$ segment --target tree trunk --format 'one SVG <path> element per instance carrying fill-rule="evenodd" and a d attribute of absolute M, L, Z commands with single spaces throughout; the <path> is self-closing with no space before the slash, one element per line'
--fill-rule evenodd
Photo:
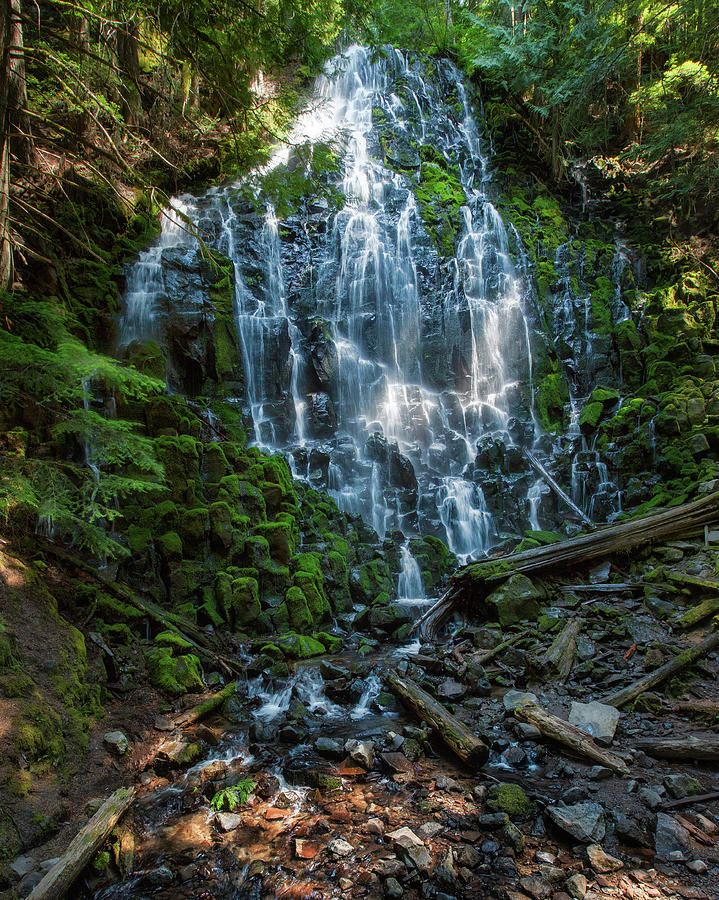
<path fill-rule="evenodd" d="M 709 652 L 719 647 L 719 631 L 709 636 L 701 643 L 681 652 L 668 663 L 624 689 L 602 698 L 602 702 L 619 708 L 637 697 L 642 693 L 650 690 Z"/>
<path fill-rule="evenodd" d="M 10 0 L 0 0 L 0 290 L 6 290 L 11 284 L 13 268 L 12 251 L 12 243 L 10 233 L 9 210 L 10 174 L 9 165 L 9 138 L 8 93 L 10 74 L 10 25 L 11 9 Z"/>
<path fill-rule="evenodd" d="M 64 897 L 74 882 L 112 831 L 117 823 L 133 801 L 136 790 L 132 787 L 119 789 L 106 800 L 95 815 L 77 834 L 61 857 L 32 891 L 28 900 L 59 900 Z"/>
<path fill-rule="evenodd" d="M 689 735 L 682 738 L 654 738 L 637 741 L 637 747 L 647 754 L 656 758 L 671 759 L 712 761 L 719 760 L 719 735 Z"/>
<path fill-rule="evenodd" d="M 10 33 L 10 53 L 8 87 L 8 111 L 12 153 L 20 162 L 27 163 L 33 162 L 34 152 L 30 121 L 27 111 L 27 90 L 22 22 L 21 0 L 11 0 Z"/>
<path fill-rule="evenodd" d="M 629 770 L 626 763 L 619 756 L 597 746 L 591 736 L 576 726 L 564 720 L 559 718 L 535 705 L 517 707 L 514 711 L 515 718 L 522 722 L 532 725 L 544 735 L 563 744 L 582 756 L 611 769 L 621 775 L 627 775 Z"/>
<path fill-rule="evenodd" d="M 452 751 L 465 763 L 476 769 L 485 763 L 489 754 L 487 746 L 435 699 L 409 678 L 390 673 L 387 677 L 387 682 L 392 691 L 424 721 L 432 727 Z"/>
<path fill-rule="evenodd" d="M 128 124 L 133 125 L 138 124 L 141 113 L 141 105 L 139 85 L 140 65 L 139 58 L 138 23 L 132 18 L 127 18 L 123 26 L 117 32 L 117 58 L 122 77 L 121 95 L 123 117 Z"/>

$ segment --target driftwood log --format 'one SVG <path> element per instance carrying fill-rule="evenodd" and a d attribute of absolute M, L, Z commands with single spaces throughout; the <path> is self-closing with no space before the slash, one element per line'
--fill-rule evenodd
<path fill-rule="evenodd" d="M 543 666 L 547 668 L 556 675 L 560 683 L 564 683 L 569 676 L 574 664 L 577 648 L 577 640 L 583 624 L 582 619 L 574 618 L 569 621 L 554 640 L 541 661 Z"/>
<path fill-rule="evenodd" d="M 549 576 L 646 545 L 678 537 L 702 529 L 704 525 L 719 521 L 719 491 L 700 499 L 659 513 L 599 529 L 594 532 L 549 545 L 470 564 L 462 568 L 452 577 L 448 591 L 422 618 L 417 624 L 426 624 L 432 631 L 458 606 L 470 610 L 479 603 L 498 585 L 514 574 Z"/>
<path fill-rule="evenodd" d="M 505 650 L 519 642 L 530 634 L 530 629 L 523 629 L 522 631 L 502 641 L 493 648 L 489 650 L 474 654 L 471 658 L 474 665 L 481 666 L 502 654 Z"/>
<path fill-rule="evenodd" d="M 566 746 L 581 756 L 606 767 L 611 769 L 621 775 L 627 775 L 629 771 L 626 763 L 618 756 L 598 746 L 591 736 L 574 725 L 558 717 L 535 705 L 532 704 L 516 708 L 513 713 L 519 721 L 527 723 L 535 727 L 541 734 Z"/>
<path fill-rule="evenodd" d="M 712 634 L 699 644 L 683 651 L 669 662 L 625 688 L 611 694 L 603 698 L 602 702 L 619 708 L 645 692 L 650 690 L 706 654 L 719 647 L 719 631 Z"/>
<path fill-rule="evenodd" d="M 67 849 L 30 894 L 28 900 L 59 900 L 64 897 L 74 882 L 133 802 L 135 795 L 134 787 L 118 789 L 106 800 L 95 814 L 73 839 Z"/>
<path fill-rule="evenodd" d="M 459 759 L 472 768 L 478 768 L 486 762 L 489 754 L 488 747 L 461 722 L 449 712 L 446 708 L 408 677 L 402 677 L 392 671 L 387 676 L 387 683 L 391 690 L 401 699 L 403 703 L 414 711 L 420 719 L 430 725 Z"/>
<path fill-rule="evenodd" d="M 227 699 L 236 691 L 237 682 L 232 681 L 228 684 L 220 691 L 212 695 L 197 705 L 177 715 L 174 719 L 174 725 L 185 728 L 190 726 L 201 720 L 209 715 L 219 707 Z"/>
<path fill-rule="evenodd" d="M 637 742 L 637 747 L 647 754 L 656 758 L 669 759 L 719 760 L 719 735 L 690 735 L 681 738 L 648 738 Z"/>
<path fill-rule="evenodd" d="M 686 629 L 691 628 L 705 619 L 719 612 L 719 597 L 712 597 L 705 600 L 688 610 L 676 620 L 675 627 L 682 629 Z"/>

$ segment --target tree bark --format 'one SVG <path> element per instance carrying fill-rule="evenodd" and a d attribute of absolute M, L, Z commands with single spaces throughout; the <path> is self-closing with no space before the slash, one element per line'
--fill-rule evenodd
<path fill-rule="evenodd" d="M 73 839 L 65 852 L 30 894 L 28 900 L 60 900 L 67 892 L 98 849 L 104 842 L 133 801 L 135 796 L 135 788 L 119 788 L 106 800 L 98 811 Z"/>
<path fill-rule="evenodd" d="M 690 735 L 682 738 L 655 738 L 640 740 L 637 744 L 638 749 L 653 757 L 665 759 L 687 759 L 711 761 L 719 759 L 719 735 Z"/>
<path fill-rule="evenodd" d="M 542 663 L 556 675 L 560 683 L 565 683 L 573 667 L 577 648 L 577 640 L 583 624 L 582 619 L 571 619 L 555 639 L 543 658 Z"/>
<path fill-rule="evenodd" d="M 9 166 L 9 100 L 10 62 L 10 27 L 11 9 L 10 0 L 0 0 L 0 290 L 6 290 L 11 284 L 13 269 L 12 246 L 9 217 L 10 171 Z"/>
<path fill-rule="evenodd" d="M 535 705 L 527 705 L 515 709 L 514 714 L 519 721 L 527 723 L 535 727 L 545 736 L 565 745 L 580 755 L 609 768 L 621 775 L 627 775 L 629 771 L 626 763 L 618 756 L 597 746 L 591 736 L 574 725 L 557 717 Z"/>
<path fill-rule="evenodd" d="M 8 108 L 12 153 L 20 161 L 24 163 L 32 162 L 34 155 L 31 126 L 27 110 L 27 89 L 22 19 L 21 0 L 11 0 L 10 33 L 10 51 L 8 93 Z"/>
<path fill-rule="evenodd" d="M 387 682 L 392 691 L 424 721 L 432 727 L 459 759 L 472 768 L 478 768 L 486 762 L 489 752 L 487 746 L 435 699 L 409 678 L 391 672 L 387 677 Z"/>

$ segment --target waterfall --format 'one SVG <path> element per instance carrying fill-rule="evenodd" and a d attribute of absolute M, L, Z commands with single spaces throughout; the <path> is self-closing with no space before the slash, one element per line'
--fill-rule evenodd
<path fill-rule="evenodd" d="M 401 546 L 401 569 L 398 586 L 398 598 L 400 601 L 415 600 L 425 600 L 425 592 L 420 570 L 419 565 L 410 550 L 407 542 Z"/>
<path fill-rule="evenodd" d="M 235 322 L 245 372 L 246 408 L 257 446 L 287 455 L 294 473 L 329 491 L 343 511 L 361 514 L 382 539 L 393 531 L 440 536 L 463 562 L 486 552 L 506 527 L 499 519 L 503 503 L 489 502 L 483 469 L 476 461 L 478 440 L 490 435 L 509 447 L 532 445 L 538 434 L 534 410 L 527 273 L 511 259 L 508 231 L 494 203 L 490 154 L 459 72 L 447 61 L 436 62 L 433 78 L 428 78 L 422 58 L 390 49 L 378 55 L 354 45 L 328 65 L 305 112 L 298 117 L 287 142 L 249 179 L 211 189 L 202 198 L 181 197 L 175 204 L 195 222 L 207 241 L 235 263 Z M 167 250 L 185 251 L 194 242 L 175 217 L 167 217 L 158 243 L 140 256 L 128 274 L 121 342 L 156 336 L 156 299 L 166 293 L 164 268 L 177 262 Z M 340 164 L 317 181 L 317 191 L 287 212 L 263 194 L 263 185 L 279 171 L 282 183 L 309 165 L 318 146 L 331 146 Z M 444 237 L 432 222 L 435 201 L 422 200 L 422 179 L 433 166 L 454 180 L 457 210 L 450 220 L 453 235 Z M 416 575 L 407 571 L 401 592 L 418 593 Z M 517 515 L 526 528 L 530 501 Z"/>

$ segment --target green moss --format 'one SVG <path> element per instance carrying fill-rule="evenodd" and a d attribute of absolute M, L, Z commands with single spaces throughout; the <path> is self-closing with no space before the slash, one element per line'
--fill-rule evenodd
<path fill-rule="evenodd" d="M 155 636 L 155 643 L 159 645 L 177 648 L 179 650 L 187 650 L 191 649 L 193 645 L 188 641 L 175 632 L 169 631 L 164 631 Z"/>
<path fill-rule="evenodd" d="M 161 690 L 170 695 L 179 695 L 193 691 L 199 691 L 203 689 L 201 662 L 194 654 L 187 654 L 176 657 L 173 656 L 171 650 L 166 647 L 157 647 L 149 650 L 146 655 L 146 663 L 149 677 L 152 683 Z"/>
<path fill-rule="evenodd" d="M 157 538 L 158 550 L 167 563 L 181 560 L 183 556 L 183 545 L 180 537 L 177 533 L 169 532 Z"/>
<path fill-rule="evenodd" d="M 534 811 L 534 804 L 527 796 L 526 792 L 518 785 L 511 783 L 501 783 L 491 786 L 487 798 L 487 807 L 495 811 L 503 812 L 512 817 L 526 817 Z"/>
<path fill-rule="evenodd" d="M 285 602 L 290 624 L 293 629 L 304 631 L 309 631 L 313 626 L 314 620 L 304 593 L 299 586 L 293 586 L 287 592 L 285 598 Z"/>
<path fill-rule="evenodd" d="M 283 652 L 286 656 L 296 659 L 302 659 L 324 654 L 325 650 L 323 644 L 311 637 L 290 632 L 275 639 L 275 643 Z"/>
<path fill-rule="evenodd" d="M 447 257 L 453 257 L 456 239 L 462 226 L 460 209 L 467 202 L 459 178 L 459 170 L 455 167 L 449 167 L 442 157 L 436 156 L 433 161 L 423 161 L 421 165 L 419 181 L 414 188 L 420 211 L 425 226 L 439 253 Z"/>
<path fill-rule="evenodd" d="M 322 644 L 328 653 L 337 653 L 341 650 L 343 642 L 341 638 L 335 635 L 328 634 L 327 632 L 318 632 L 313 634 L 312 638 Z"/>
<path fill-rule="evenodd" d="M 588 402 L 583 408 L 579 418 L 579 426 L 584 430 L 592 430 L 597 427 L 602 416 L 604 408 L 601 402 Z"/>
<path fill-rule="evenodd" d="M 563 426 L 564 406 L 569 400 L 569 391 L 564 374 L 560 372 L 553 372 L 545 376 L 538 386 L 535 397 L 535 409 L 540 423 L 545 430 L 560 432 Z"/>
<path fill-rule="evenodd" d="M 270 523 L 263 523 L 255 526 L 253 533 L 267 539 L 272 559 L 284 564 L 288 563 L 295 552 L 299 541 L 299 530 L 294 519 L 290 521 L 277 521 Z"/>

